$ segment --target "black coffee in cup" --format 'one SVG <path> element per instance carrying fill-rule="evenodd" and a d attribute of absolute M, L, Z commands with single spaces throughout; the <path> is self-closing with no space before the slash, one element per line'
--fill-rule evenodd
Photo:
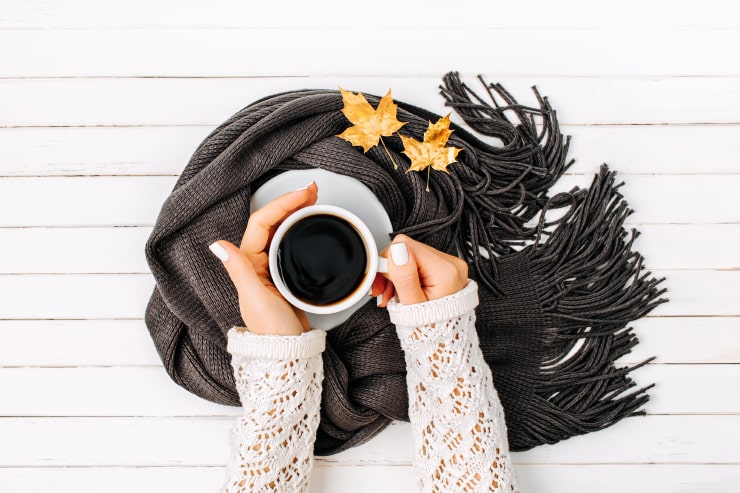
<path fill-rule="evenodd" d="M 277 255 L 279 274 L 287 287 L 300 300 L 315 305 L 327 305 L 339 302 L 351 295 L 362 282 L 367 272 L 367 254 L 365 245 L 361 236 L 351 223 L 340 217 L 325 212 L 305 217 L 294 224 L 287 230 L 278 247 Z"/>

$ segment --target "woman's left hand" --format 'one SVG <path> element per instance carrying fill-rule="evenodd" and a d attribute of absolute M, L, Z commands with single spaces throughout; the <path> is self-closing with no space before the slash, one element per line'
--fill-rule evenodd
<path fill-rule="evenodd" d="M 272 236 L 279 225 L 287 216 L 304 207 L 315 204 L 318 193 L 318 186 L 313 181 L 309 186 L 280 196 L 251 214 L 239 248 L 226 240 L 218 240 L 209 247 L 222 261 L 238 293 L 240 311 L 248 331 L 257 334 L 298 335 L 310 329 L 310 324 L 304 312 L 287 302 L 273 284 L 269 274 L 268 251 Z"/>

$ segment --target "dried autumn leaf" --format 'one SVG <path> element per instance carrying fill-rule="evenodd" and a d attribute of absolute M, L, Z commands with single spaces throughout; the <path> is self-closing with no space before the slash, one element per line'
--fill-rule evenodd
<path fill-rule="evenodd" d="M 390 89 L 381 99 L 376 110 L 372 107 L 361 92 L 355 94 L 339 87 L 343 100 L 344 105 L 342 112 L 353 125 L 337 136 L 346 140 L 353 145 L 363 147 L 363 152 L 366 152 L 380 141 L 382 136 L 390 136 L 407 123 L 396 120 L 397 105 L 393 102 Z"/>
<path fill-rule="evenodd" d="M 428 170 L 427 181 L 427 191 L 429 191 L 429 170 L 433 169 L 449 173 L 446 167 L 455 162 L 458 154 L 462 149 L 454 147 L 444 147 L 453 131 L 449 129 L 449 114 L 439 119 L 435 124 L 430 121 L 428 127 L 424 134 L 424 141 L 420 142 L 412 137 L 400 136 L 404 146 L 403 152 L 411 159 L 411 165 L 405 172 Z"/>
<path fill-rule="evenodd" d="M 424 143 L 437 144 L 444 147 L 453 131 L 449 129 L 450 122 L 449 113 L 441 118 L 435 123 L 430 122 L 428 127 L 424 134 Z"/>

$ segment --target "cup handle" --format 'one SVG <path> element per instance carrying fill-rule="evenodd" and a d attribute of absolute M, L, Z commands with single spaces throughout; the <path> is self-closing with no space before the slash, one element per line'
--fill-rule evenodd
<path fill-rule="evenodd" d="M 380 273 L 388 273 L 388 263 L 387 258 L 379 255 L 378 257 L 378 261 L 377 272 Z"/>

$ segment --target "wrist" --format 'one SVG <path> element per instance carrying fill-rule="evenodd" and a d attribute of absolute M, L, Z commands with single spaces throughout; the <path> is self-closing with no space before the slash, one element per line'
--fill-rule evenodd
<path fill-rule="evenodd" d="M 452 319 L 474 310 L 479 302 L 477 282 L 468 278 L 466 285 L 456 292 L 440 298 L 407 305 L 401 304 L 396 295 L 389 301 L 387 307 L 391 322 L 398 326 L 405 327 L 416 327 Z"/>

